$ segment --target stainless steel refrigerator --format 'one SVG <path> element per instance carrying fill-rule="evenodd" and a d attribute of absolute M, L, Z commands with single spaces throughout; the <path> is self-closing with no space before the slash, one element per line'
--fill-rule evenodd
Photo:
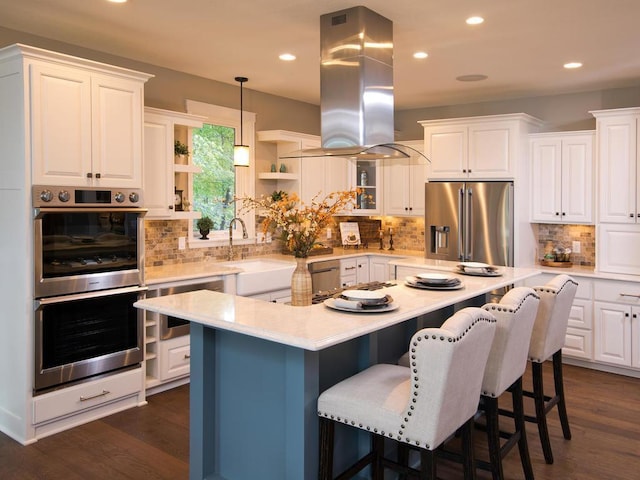
<path fill-rule="evenodd" d="M 425 246 L 427 258 L 456 261 L 470 261 L 487 263 L 493 265 L 513 266 L 513 182 L 430 182 L 425 185 Z"/>

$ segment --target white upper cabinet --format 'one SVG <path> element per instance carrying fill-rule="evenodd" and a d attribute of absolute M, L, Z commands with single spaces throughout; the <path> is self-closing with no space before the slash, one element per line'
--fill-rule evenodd
<path fill-rule="evenodd" d="M 418 155 L 402 159 L 385 159 L 383 168 L 384 174 L 383 189 L 384 213 L 388 215 L 409 216 L 423 216 L 425 211 L 425 184 L 427 177 L 427 159 Z M 422 152 L 424 148 L 424 141 L 416 141 L 414 142 L 398 142 Z"/>
<path fill-rule="evenodd" d="M 626 223 L 631 224 L 640 223 L 640 195 L 638 195 L 639 171 L 638 143 L 640 136 L 640 108 L 621 109 L 590 112 L 596 117 L 599 171 L 599 221 L 605 223 Z"/>
<path fill-rule="evenodd" d="M 531 182 L 532 188 L 531 203 L 532 207 L 531 222 L 552 223 L 593 223 L 593 132 L 566 132 L 550 134 L 531 134 Z"/>
<path fill-rule="evenodd" d="M 30 103 L 32 166 L 32 183 L 37 184 L 110 187 L 142 188 L 143 124 L 143 86 L 149 75 L 96 63 L 22 46 L 25 53 L 24 61 L 25 85 Z"/>
<path fill-rule="evenodd" d="M 194 212 L 184 211 L 184 202 L 192 198 L 192 187 L 191 174 L 199 172 L 199 168 L 193 165 L 188 157 L 180 164 L 174 154 L 174 143 L 176 139 L 177 130 L 184 129 L 185 138 L 190 136 L 188 129 L 202 127 L 205 118 L 189 114 L 146 107 L 144 121 L 144 205 L 148 209 L 147 218 L 188 218 L 199 215 Z"/>
<path fill-rule="evenodd" d="M 531 126 L 535 127 L 530 131 L 536 131 L 540 123 L 537 119 L 524 114 L 502 115 L 423 121 L 418 122 L 424 127 L 425 154 L 430 160 L 427 173 L 428 180 L 461 179 L 513 179 L 516 175 L 516 162 L 520 153 L 521 136 L 528 134 Z"/>

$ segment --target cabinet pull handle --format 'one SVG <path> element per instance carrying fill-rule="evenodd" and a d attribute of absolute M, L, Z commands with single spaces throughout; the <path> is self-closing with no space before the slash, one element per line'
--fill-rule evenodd
<path fill-rule="evenodd" d="M 111 392 L 107 390 L 102 390 L 102 392 L 94 395 L 88 396 L 80 396 L 80 401 L 83 402 L 87 401 L 100 397 L 108 395 Z"/>
<path fill-rule="evenodd" d="M 94 175 L 90 172 L 86 174 L 87 179 L 88 178 L 92 178 L 93 176 Z"/>
<path fill-rule="evenodd" d="M 634 213 L 630 213 L 629 215 L 632 219 L 634 217 Z"/>
<path fill-rule="evenodd" d="M 99 173 L 97 173 L 96 176 L 97 179 L 100 179 L 101 178 L 101 174 Z"/>
<path fill-rule="evenodd" d="M 191 358 L 190 354 L 184 354 L 184 359 L 189 359 Z"/>
<path fill-rule="evenodd" d="M 622 297 L 629 297 L 640 298 L 640 294 L 632 294 L 620 293 L 619 295 Z"/>
<path fill-rule="evenodd" d="M 357 267 L 353 266 L 355 267 L 345 267 L 345 270 L 353 270 Z"/>

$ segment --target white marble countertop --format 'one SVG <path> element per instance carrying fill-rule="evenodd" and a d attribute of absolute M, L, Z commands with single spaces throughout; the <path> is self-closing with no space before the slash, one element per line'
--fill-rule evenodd
<path fill-rule="evenodd" d="M 403 281 L 385 290 L 399 306 L 396 310 L 380 313 L 355 313 L 333 310 L 322 304 L 300 307 L 273 303 L 211 291 L 197 291 L 142 300 L 135 303 L 135 307 L 181 318 L 207 326 L 231 331 L 312 351 L 317 351 L 416 317 L 422 314 L 441 309 L 541 273 L 538 269 L 505 268 L 501 277 L 482 277 L 451 274 L 460 278 L 464 285 L 464 289 L 449 291 L 434 291 L 417 289 L 406 286 Z M 440 262 L 438 270 L 445 269 L 445 264 Z M 449 262 L 450 272 L 456 263 Z"/>

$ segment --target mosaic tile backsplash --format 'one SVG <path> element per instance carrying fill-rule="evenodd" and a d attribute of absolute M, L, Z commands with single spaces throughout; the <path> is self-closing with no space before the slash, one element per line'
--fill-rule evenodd
<path fill-rule="evenodd" d="M 146 266 L 154 266 L 211 260 L 226 261 L 228 252 L 227 246 L 222 246 L 207 248 L 189 248 L 178 250 L 178 238 L 188 236 L 188 222 L 179 220 L 145 220 L 145 228 Z M 575 265 L 595 266 L 595 227 L 588 225 L 569 225 L 539 224 L 534 226 L 538 239 L 538 258 L 542 258 L 548 245 L 571 248 L 573 240 L 581 243 L 581 254 L 572 253 L 571 260 Z M 380 220 L 383 233 L 383 248 L 389 249 L 389 229 L 393 228 L 393 247 L 397 250 L 424 251 L 424 219 L 417 217 L 396 217 L 378 216 L 369 218 Z M 246 245 L 234 245 L 236 258 L 240 258 L 281 253 L 282 249 L 281 242 L 277 241 L 268 244 Z M 357 221 L 360 217 L 336 217 L 332 230 L 332 239 L 319 239 L 325 246 L 340 247 L 339 221 Z M 369 250 L 378 250 L 379 243 L 369 245 Z"/>

